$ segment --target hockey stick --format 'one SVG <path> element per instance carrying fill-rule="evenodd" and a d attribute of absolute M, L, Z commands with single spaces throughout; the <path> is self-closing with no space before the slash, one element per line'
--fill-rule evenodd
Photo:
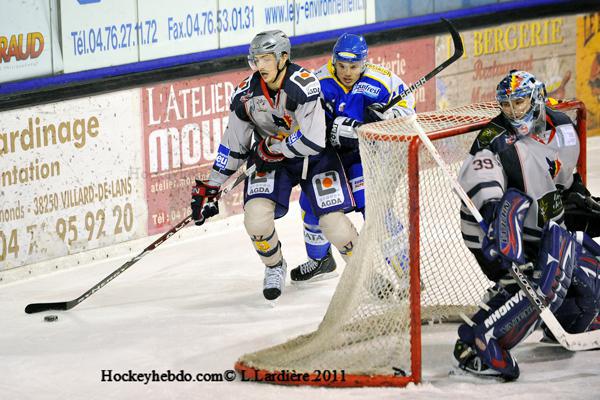
<path fill-rule="evenodd" d="M 394 98 L 379 112 L 383 113 L 422 86 L 428 81 L 457 60 L 463 55 L 464 51 L 463 44 L 459 33 L 450 21 L 444 18 L 441 18 L 442 22 L 446 25 L 451 35 L 454 47 L 454 54 L 448 59 L 421 78 L 416 82 L 415 82 L 407 89 Z"/>
<path fill-rule="evenodd" d="M 25 307 L 25 313 L 30 314 L 51 310 L 67 310 L 71 309 L 88 298 L 122 273 L 151 251 L 155 249 L 184 227 L 193 219 L 191 214 L 181 221 L 155 241 L 146 247 L 141 253 L 134 257 L 77 298 L 69 301 L 45 303 L 34 303 L 30 304 Z M 218 199 L 223 195 L 228 193 L 236 187 L 255 171 L 255 166 L 253 165 L 237 177 L 235 181 L 220 191 L 216 197 Z"/>
<path fill-rule="evenodd" d="M 600 330 L 586 332 L 575 334 L 567 333 L 546 304 L 545 300 L 536 292 L 529 280 L 521 271 L 517 265 L 513 263 L 509 273 L 514 278 L 529 300 L 539 313 L 541 318 L 558 342 L 566 349 L 572 351 L 588 350 L 600 348 Z M 441 157 L 432 143 L 420 125 L 416 123 L 416 130 L 420 140 L 426 146 L 433 157 L 456 192 L 475 218 L 484 232 L 487 232 L 486 225 L 479 211 L 464 190 L 450 172 L 445 162 Z"/>

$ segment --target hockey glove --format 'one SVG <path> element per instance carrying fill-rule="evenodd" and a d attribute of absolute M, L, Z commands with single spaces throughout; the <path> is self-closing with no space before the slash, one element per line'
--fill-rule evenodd
<path fill-rule="evenodd" d="M 354 119 L 340 116 L 335 118 L 333 122 L 329 137 L 329 140 L 332 145 L 337 148 L 344 146 L 345 147 L 358 147 L 358 136 L 356 130 L 362 124 Z"/>
<path fill-rule="evenodd" d="M 191 204 L 192 214 L 192 218 L 198 226 L 203 224 L 206 219 L 218 214 L 219 210 L 216 198 L 219 192 L 220 187 L 208 185 L 207 183 L 196 179 L 196 184 L 192 189 L 192 199 Z"/>
<path fill-rule="evenodd" d="M 530 197 L 515 189 L 508 189 L 498 204 L 496 211 L 497 215 L 490 225 L 487 233 L 484 237 L 482 243 L 482 250 L 484 255 L 488 260 L 492 261 L 499 257 L 502 261 L 500 265 L 504 268 L 508 269 L 513 262 L 519 265 L 526 263 L 524 254 L 523 241 L 523 230 L 524 220 L 532 201 Z"/>
<path fill-rule="evenodd" d="M 583 231 L 592 237 L 596 237 L 600 236 L 600 198 L 594 197 L 590 195 L 585 195 L 579 192 L 571 192 L 563 199 L 565 220 L 565 224 L 570 231 Z"/>
<path fill-rule="evenodd" d="M 255 143 L 251 151 L 251 158 L 254 165 L 256 165 L 256 172 L 269 172 L 274 171 L 281 166 L 281 162 L 285 160 L 285 156 L 282 154 L 275 154 L 270 151 L 267 143 L 267 139 L 263 139 Z"/>
<path fill-rule="evenodd" d="M 395 106 L 385 111 L 382 111 L 386 105 L 382 103 L 375 103 L 367 107 L 365 114 L 365 123 L 374 122 L 391 119 L 397 118 L 413 114 L 415 112 L 405 108 L 402 109 Z"/>

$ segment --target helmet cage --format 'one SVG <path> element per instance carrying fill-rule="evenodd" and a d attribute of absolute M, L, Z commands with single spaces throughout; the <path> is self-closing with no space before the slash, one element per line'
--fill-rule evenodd
<path fill-rule="evenodd" d="M 503 114 L 515 129 L 519 135 L 526 135 L 534 131 L 539 133 L 545 125 L 545 102 L 546 92 L 544 84 L 536 79 L 533 75 L 527 72 L 512 70 L 498 85 L 496 95 L 496 99 L 499 105 L 507 102 L 510 106 L 510 112 L 507 112 L 504 107 L 501 107 Z M 521 117 L 517 118 L 517 113 L 514 107 L 513 101 L 520 98 L 526 98 L 530 100 L 530 107 Z"/>

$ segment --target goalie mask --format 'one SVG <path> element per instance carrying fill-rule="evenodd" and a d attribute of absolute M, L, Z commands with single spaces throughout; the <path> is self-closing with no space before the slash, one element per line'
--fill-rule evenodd
<path fill-rule="evenodd" d="M 278 66 L 283 53 L 288 54 L 288 61 L 291 54 L 291 44 L 289 39 L 285 33 L 280 30 L 273 30 L 262 32 L 256 35 L 250 44 L 248 60 L 250 66 L 253 70 L 257 70 L 255 56 L 263 54 L 274 54 Z"/>
<path fill-rule="evenodd" d="M 546 92 L 545 85 L 539 81 L 531 74 L 524 71 L 512 70 L 498 85 L 496 91 L 496 98 L 501 108 L 504 115 L 516 131 L 519 136 L 523 136 L 533 133 L 540 135 L 545 131 L 545 104 Z"/>
<path fill-rule="evenodd" d="M 332 59 L 334 66 L 338 61 L 352 63 L 361 63 L 361 73 L 364 72 L 368 53 L 368 46 L 363 36 L 346 33 L 344 33 L 337 41 L 333 49 Z"/>

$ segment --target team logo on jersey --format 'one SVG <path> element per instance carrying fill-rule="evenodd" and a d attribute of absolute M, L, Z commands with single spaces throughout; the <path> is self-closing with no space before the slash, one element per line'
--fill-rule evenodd
<path fill-rule="evenodd" d="M 249 179 L 247 189 L 247 195 L 250 196 L 260 194 L 269 194 L 273 193 L 275 180 L 274 178 L 275 172 L 273 171 L 267 173 L 261 172 L 257 173 Z"/>
<path fill-rule="evenodd" d="M 228 162 L 228 158 L 231 150 L 222 144 L 221 144 L 218 149 L 218 153 L 216 158 L 215 161 L 215 166 L 219 171 L 223 171 L 226 167 Z"/>
<path fill-rule="evenodd" d="M 363 94 L 369 97 L 373 98 L 377 98 L 380 92 L 381 92 L 381 88 L 371 85 L 365 82 L 361 82 L 356 85 L 355 86 L 352 91 L 352 94 Z"/>
<path fill-rule="evenodd" d="M 262 97 L 258 97 L 256 100 L 256 109 L 261 112 L 266 112 L 268 111 L 266 99 Z"/>
<path fill-rule="evenodd" d="M 561 168 L 561 163 L 559 159 L 554 160 L 550 160 L 550 159 L 546 157 L 546 161 L 549 166 L 548 170 L 550 175 L 553 179 L 557 176 Z"/>
<path fill-rule="evenodd" d="M 344 112 L 346 104 L 347 103 L 343 102 L 339 104 L 338 109 L 339 112 L 342 113 Z"/>
<path fill-rule="evenodd" d="M 339 205 L 343 203 L 345 199 L 341 184 L 340 176 L 337 171 L 329 171 L 316 175 L 311 179 L 316 196 L 316 200 L 319 207 L 323 209 Z"/>
<path fill-rule="evenodd" d="M 276 126 L 281 127 L 287 130 L 291 128 L 293 122 L 293 118 L 288 114 L 284 114 L 282 119 L 279 117 L 273 114 L 272 115 L 273 121 Z"/>

